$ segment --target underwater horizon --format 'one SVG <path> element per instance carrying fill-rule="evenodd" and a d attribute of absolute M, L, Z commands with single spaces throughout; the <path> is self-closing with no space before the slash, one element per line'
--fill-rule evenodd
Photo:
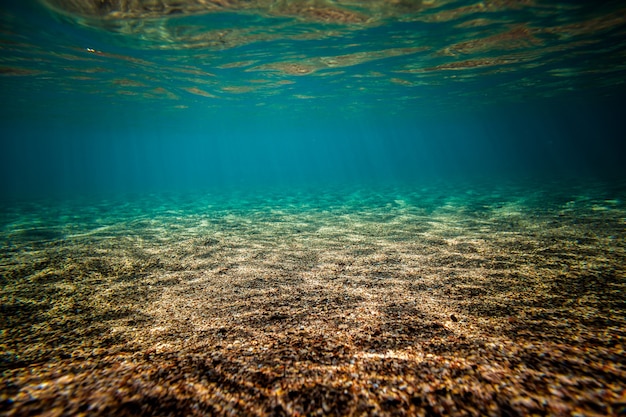
<path fill-rule="evenodd" d="M 0 415 L 249 415 L 262 416 L 341 415 L 499 416 L 623 415 L 626 411 L 626 134 L 626 5 L 620 1 L 594 2 L 531 0 L 24 0 L 0 1 Z"/>

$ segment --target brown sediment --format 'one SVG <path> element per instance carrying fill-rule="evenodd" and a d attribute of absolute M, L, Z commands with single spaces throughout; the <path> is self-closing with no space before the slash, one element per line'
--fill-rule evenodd
<path fill-rule="evenodd" d="M 340 24 L 349 24 L 362 23 L 366 22 L 367 17 L 360 13 L 337 6 L 335 2 L 315 1 L 277 1 L 270 8 L 270 13 L 285 16 L 294 16 L 309 20 Z"/>
<path fill-rule="evenodd" d="M 283 62 L 277 62 L 275 63 L 262 65 L 260 66 L 251 68 L 245 71 L 278 71 L 284 73 L 288 75 L 298 75 L 300 76 L 310 74 L 320 68 L 309 63 Z"/>
<path fill-rule="evenodd" d="M 278 71 L 290 75 L 308 75 L 323 69 L 328 69 L 354 66 L 368 62 L 393 57 L 410 55 L 428 50 L 428 47 L 414 47 L 412 48 L 393 48 L 382 50 L 374 50 L 342 55 L 317 57 L 300 59 L 297 61 L 275 62 L 254 67 L 248 69 L 245 71 Z"/>
<path fill-rule="evenodd" d="M 216 75 L 212 73 L 207 72 L 194 67 L 189 66 L 185 66 L 183 67 L 178 67 L 172 68 L 172 71 L 175 71 L 183 73 L 188 74 L 196 75 L 204 77 L 215 77 Z"/>
<path fill-rule="evenodd" d="M 0 69 L 0 76 L 29 76 L 36 75 L 45 74 L 45 71 L 30 69 L 32 68 L 27 68 L 8 66 L 2 66 Z"/>
<path fill-rule="evenodd" d="M 506 22 L 495 20 L 497 19 L 477 18 L 455 25 L 455 27 L 460 28 L 469 28 L 489 26 L 489 25 L 506 23 Z"/>
<path fill-rule="evenodd" d="M 94 77 L 77 75 L 73 75 L 73 76 L 68 77 L 73 80 L 88 81 L 98 81 L 99 79 Z"/>
<path fill-rule="evenodd" d="M 175 15 L 185 15 L 225 11 L 249 11 L 267 15 L 296 17 L 305 20 L 337 24 L 362 24 L 371 20 L 391 16 L 402 16 L 408 14 L 414 14 L 422 10 L 442 5 L 450 2 L 438 0 L 426 1 L 413 0 L 403 1 L 376 0 L 367 2 L 322 0 L 254 0 L 189 0 L 185 1 L 171 0 L 159 0 L 155 1 L 139 0 L 128 1 L 118 0 L 103 1 L 95 0 L 86 1 L 72 0 L 43 0 L 44 4 L 51 8 L 61 12 L 88 18 L 123 19 L 133 19 L 160 18 Z"/>
<path fill-rule="evenodd" d="M 224 6 L 228 5 L 227 2 L 217 1 L 192 0 L 190 1 L 145 1 L 137 0 L 133 1 L 115 0 L 108 0 L 104 1 L 94 0 L 90 1 L 72 0 L 43 0 L 43 3 L 56 10 L 84 17 L 101 18 L 123 18 L 127 19 L 138 18 L 148 18 L 161 17 L 179 14 L 191 14 L 218 10 Z"/>
<path fill-rule="evenodd" d="M 489 67 L 499 65 L 506 65 L 515 64 L 522 60 L 522 59 L 492 58 L 487 58 L 483 59 L 475 59 L 453 62 L 419 70 L 416 71 L 426 71 L 455 70 L 471 69 L 476 68 Z"/>
<path fill-rule="evenodd" d="M 198 95 L 210 98 L 218 98 L 217 96 L 206 91 L 198 88 L 196 87 L 187 87 L 189 88 L 184 88 L 182 89 L 192 94 Z"/>
<path fill-rule="evenodd" d="M 257 1 L 227 0 L 195 0 L 181 1 L 171 0 L 143 1 L 139 0 L 131 1 L 112 0 L 104 2 L 96 0 L 88 1 L 66 0 L 44 0 L 44 4 L 60 12 L 91 18 L 120 19 L 135 19 L 158 18 L 176 15 L 186 15 L 202 13 L 225 11 L 240 11 L 247 10 L 270 15 L 293 16 L 309 20 L 340 24 L 364 23 L 368 18 L 360 12 L 343 7 L 332 1 L 310 1 L 306 0 L 286 1 L 279 1 L 261 0 Z"/>
<path fill-rule="evenodd" d="M 193 77 L 181 76 L 177 79 L 182 84 L 190 84 L 198 86 L 205 86 L 211 88 L 215 88 L 219 83 L 216 79 L 212 78 L 201 78 Z"/>
<path fill-rule="evenodd" d="M 224 92 L 238 94 L 248 93 L 257 90 L 258 87 L 248 86 L 223 86 L 219 88 Z"/>
<path fill-rule="evenodd" d="M 97 0 L 86 1 L 68 0 L 41 0 L 44 4 L 82 25 L 92 26 L 133 36 L 150 41 L 150 48 L 163 49 L 207 48 L 222 50 L 261 41 L 280 39 L 296 40 L 329 38 L 336 33 L 327 29 L 334 26 L 343 31 L 358 30 L 385 23 L 386 19 L 412 19 L 423 10 L 442 5 L 447 1 L 395 1 L 379 0 L 367 2 L 341 2 L 329 0 L 297 0 L 293 1 L 273 0 L 243 0 L 221 1 L 191 0 L 187 1 L 167 0 L 148 1 L 144 0 L 123 1 L 113 0 L 104 2 Z M 173 29 L 162 23 L 163 19 L 176 15 L 190 15 L 225 12 L 255 14 L 264 17 L 279 17 L 292 18 L 290 23 L 283 22 L 271 27 L 233 27 L 227 30 L 207 30 L 205 26 L 186 26 Z M 279 33 L 284 25 L 314 24 L 305 31 L 298 30 L 296 34 L 287 35 Z M 326 24 L 326 30 L 320 30 L 319 24 Z"/>
<path fill-rule="evenodd" d="M 395 78 L 390 78 L 389 81 L 395 84 L 409 86 L 413 86 L 414 84 L 413 82 L 403 79 L 393 77 Z"/>
<path fill-rule="evenodd" d="M 446 9 L 430 14 L 414 16 L 415 20 L 421 20 L 427 22 L 445 22 L 454 20 L 480 13 L 499 12 L 509 10 L 515 10 L 535 6 L 535 0 L 493 0 L 491 1 L 481 1 L 468 6 L 463 6 L 451 9 Z M 454 4 L 456 1 L 448 1 L 447 4 Z"/>
<path fill-rule="evenodd" d="M 483 38 L 474 39 L 458 43 L 450 46 L 439 52 L 442 55 L 448 55 L 469 54 L 483 52 L 523 49 L 540 46 L 542 42 L 534 36 L 534 31 L 527 27 L 521 25 L 513 28 L 505 32 Z"/>
<path fill-rule="evenodd" d="M 419 47 L 393 48 L 381 50 L 372 50 L 365 52 L 360 52 L 349 54 L 333 56 L 329 56 L 320 58 L 320 61 L 328 67 L 340 67 L 351 66 L 375 60 L 393 57 L 410 55 L 430 49 L 430 48 L 421 46 Z"/>
<path fill-rule="evenodd" d="M 123 78 L 125 79 L 113 79 L 111 82 L 116 85 L 128 87 L 146 87 L 147 85 L 139 81 Z"/>
<path fill-rule="evenodd" d="M 269 204 L 247 209 L 213 209 L 194 215 L 128 217 L 88 233 L 66 236 L 54 230 L 32 229 L 12 233 L 12 247 L 2 247 L 1 383 L 0 400 L 6 415 L 28 415 L 52 411 L 67 415 L 231 415 L 377 414 L 450 415 L 618 415 L 626 410 L 626 356 L 624 352 L 626 306 L 623 296 L 626 286 L 625 208 L 618 200 L 576 199 L 538 208 L 515 201 L 452 200 L 421 208 L 390 192 L 389 199 L 369 207 L 337 204 L 324 210 L 296 208 L 289 204 Z M 357 196 L 366 202 L 367 192 Z"/>
<path fill-rule="evenodd" d="M 247 60 L 249 61 L 242 61 L 232 62 L 225 64 L 223 64 L 216 67 L 222 69 L 238 68 L 243 67 L 250 66 L 257 62 L 258 61 L 251 60 Z"/>
<path fill-rule="evenodd" d="M 147 93 L 145 94 L 153 95 L 157 97 L 165 97 L 169 99 L 177 100 L 181 98 L 180 97 L 168 90 L 162 87 L 158 87 L 151 90 Z"/>
<path fill-rule="evenodd" d="M 68 71 L 79 73 L 88 73 L 92 74 L 103 73 L 108 73 L 113 71 L 110 69 L 99 67 L 89 67 L 85 68 L 79 67 L 65 67 L 64 69 Z"/>

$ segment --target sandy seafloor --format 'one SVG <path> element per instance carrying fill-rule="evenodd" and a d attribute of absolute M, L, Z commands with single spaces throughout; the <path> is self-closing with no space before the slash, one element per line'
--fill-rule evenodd
<path fill-rule="evenodd" d="M 160 194 L 88 200 L 21 202 L 3 206 L 1 219 L 0 414 L 5 415 L 460 415 L 553 415 L 601 416 L 626 414 L 626 199 L 625 184 L 568 184 L 450 185 L 436 183 L 419 186 L 290 190 L 237 193 Z"/>

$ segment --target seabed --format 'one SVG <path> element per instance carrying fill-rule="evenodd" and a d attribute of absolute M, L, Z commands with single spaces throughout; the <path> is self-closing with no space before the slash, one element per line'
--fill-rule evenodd
<path fill-rule="evenodd" d="M 623 190 L 590 185 L 565 187 L 544 185 L 540 187 L 396 187 L 342 190 L 182 195 L 166 194 L 73 203 L 26 202 L 2 208 L 0 267 L 2 284 L 0 413 L 7 416 L 20 415 L 423 415 L 618 415 L 626 413 L 626 299 L 626 207 Z"/>

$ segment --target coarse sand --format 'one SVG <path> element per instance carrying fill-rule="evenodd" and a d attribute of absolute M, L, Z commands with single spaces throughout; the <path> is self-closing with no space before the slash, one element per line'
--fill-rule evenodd
<path fill-rule="evenodd" d="M 522 191 L 512 197 L 492 191 L 486 198 L 468 191 L 457 197 L 424 198 L 431 191 L 412 194 L 389 189 L 374 196 L 362 191 L 340 199 L 335 193 L 318 199 L 265 197 L 239 205 L 202 201 L 202 211 L 181 207 L 181 201 L 160 202 L 159 209 L 147 210 L 154 202 L 91 206 L 89 227 L 79 228 L 80 216 L 70 217 L 68 208 L 47 213 L 57 219 L 56 225 L 16 223 L 38 212 L 19 207 L 3 228 L 0 272 L 2 281 L 0 328 L 0 414 L 7 416 L 252 415 L 446 415 L 459 416 L 506 415 L 623 415 L 626 411 L 626 298 L 626 208 L 621 201 L 604 198 L 555 198 L 541 206 L 542 195 L 530 200 Z"/>

